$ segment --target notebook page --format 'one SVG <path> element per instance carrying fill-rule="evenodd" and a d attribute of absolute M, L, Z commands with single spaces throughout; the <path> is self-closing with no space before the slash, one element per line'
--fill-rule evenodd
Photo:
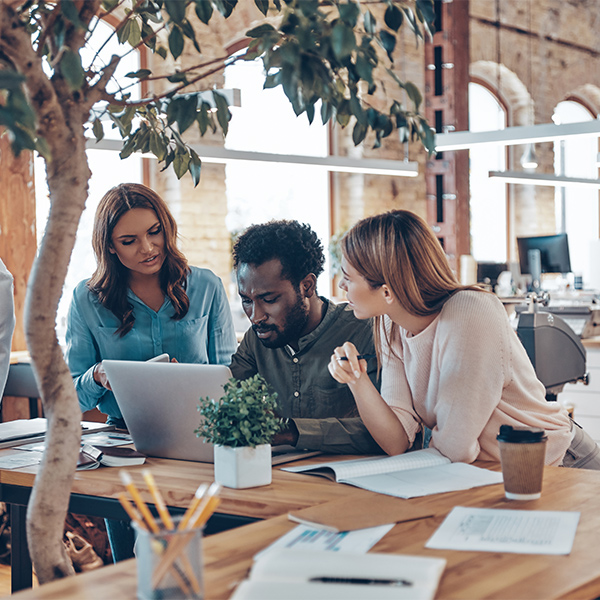
<path fill-rule="evenodd" d="M 345 479 L 397 471 L 415 469 L 451 463 L 451 461 L 433 448 L 429 448 L 398 455 L 336 462 L 320 463 L 315 465 L 287 467 L 281 470 L 293 472 L 305 472 L 319 474 L 319 470 L 333 471 L 337 481 Z"/>

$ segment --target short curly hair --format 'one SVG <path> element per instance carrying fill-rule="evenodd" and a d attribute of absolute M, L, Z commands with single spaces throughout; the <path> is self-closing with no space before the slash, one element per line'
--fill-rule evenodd
<path fill-rule="evenodd" d="M 304 224 L 294 220 L 273 220 L 263 224 L 252 225 L 241 234 L 233 246 L 233 263 L 236 270 L 240 264 L 248 264 L 261 265 L 269 260 L 278 259 L 282 265 L 282 276 L 296 286 L 311 272 L 317 277 L 323 272 L 325 258 L 322 244 L 318 237 L 308 224 Z"/>

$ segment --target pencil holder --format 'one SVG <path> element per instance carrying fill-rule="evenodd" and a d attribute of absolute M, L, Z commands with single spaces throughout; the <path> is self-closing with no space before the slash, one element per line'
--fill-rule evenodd
<path fill-rule="evenodd" d="M 161 530 L 157 533 L 153 533 L 133 522 L 137 537 L 135 552 L 137 560 L 137 596 L 139 600 L 180 599 L 203 599 L 204 593 L 202 571 L 202 528 L 177 530 L 178 520 L 175 518 L 175 530 Z"/>

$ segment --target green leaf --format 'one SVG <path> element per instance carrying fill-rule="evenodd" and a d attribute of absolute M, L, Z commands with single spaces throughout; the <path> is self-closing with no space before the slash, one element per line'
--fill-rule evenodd
<path fill-rule="evenodd" d="M 237 4 L 238 0 L 214 0 L 214 4 L 219 12 L 221 13 L 223 17 L 228 18 Z"/>
<path fill-rule="evenodd" d="M 74 53 L 71 49 L 67 49 L 63 54 L 60 63 L 61 72 L 70 88 L 73 91 L 81 89 L 85 80 L 85 74 L 82 67 L 79 54 Z"/>
<path fill-rule="evenodd" d="M 183 133 L 195 122 L 197 110 L 197 97 L 194 95 L 188 98 L 184 98 L 180 99 L 177 121 L 179 133 Z"/>
<path fill-rule="evenodd" d="M 118 5 L 119 1 L 120 0 L 102 0 L 102 8 L 106 11 L 108 12 L 112 10 Z"/>
<path fill-rule="evenodd" d="M 433 0 L 416 0 L 416 7 L 430 27 L 432 27 L 435 21 L 435 8 Z"/>
<path fill-rule="evenodd" d="M 149 149 L 157 158 L 160 161 L 164 160 L 167 152 L 167 144 L 157 131 L 151 131 L 149 139 Z"/>
<path fill-rule="evenodd" d="M 208 24 L 210 20 L 213 13 L 213 8 L 212 4 L 210 0 L 196 0 L 195 7 L 195 11 L 197 16 L 203 23 Z"/>
<path fill-rule="evenodd" d="M 129 24 L 130 22 L 130 28 L 129 35 L 127 39 L 128 43 L 133 47 L 136 47 L 142 40 L 140 27 L 137 19 L 130 19 Z"/>
<path fill-rule="evenodd" d="M 277 33 L 277 30 L 271 25 L 266 23 L 258 26 L 246 32 L 246 36 L 253 38 L 258 38 L 263 36 L 269 33 Z"/>
<path fill-rule="evenodd" d="M 98 118 L 96 118 L 93 123 L 92 131 L 97 141 L 98 141 L 102 140 L 104 136 L 104 132 L 101 120 Z"/>
<path fill-rule="evenodd" d="M 340 18 L 345 24 L 352 28 L 356 27 L 357 19 L 361 12 L 358 4 L 354 2 L 350 1 L 351 2 L 339 3 L 338 8 Z"/>
<path fill-rule="evenodd" d="M 171 20 L 179 24 L 184 20 L 186 11 L 187 2 L 180 0 L 164 0 L 164 6 Z"/>
<path fill-rule="evenodd" d="M 133 72 L 127 73 L 124 77 L 131 78 L 136 78 L 140 80 L 146 79 L 148 77 L 152 74 L 152 71 L 148 69 L 140 69 L 140 70 Z"/>
<path fill-rule="evenodd" d="M 396 37 L 388 32 L 383 30 L 379 34 L 380 43 L 383 48 L 386 52 L 390 61 L 393 62 L 393 52 L 395 48 L 396 44 Z"/>
<path fill-rule="evenodd" d="M 217 119 L 223 131 L 224 135 L 226 135 L 228 130 L 228 125 L 231 115 L 226 98 L 221 94 L 214 90 L 212 92 L 213 97 L 217 110 Z"/>
<path fill-rule="evenodd" d="M 178 26 L 174 26 L 171 31 L 169 35 L 168 40 L 169 48 L 173 58 L 177 59 L 182 53 L 184 48 L 184 39 L 181 30 Z"/>
<path fill-rule="evenodd" d="M 420 91 L 414 83 L 407 81 L 403 86 L 407 93 L 409 97 L 413 102 L 415 106 L 415 109 L 418 113 L 420 105 L 422 101 L 422 96 Z"/>
<path fill-rule="evenodd" d="M 182 31 L 185 36 L 191 40 L 197 52 L 200 53 L 201 51 L 200 47 L 196 39 L 195 32 L 191 24 L 188 20 L 184 20 L 181 24 Z"/>
<path fill-rule="evenodd" d="M 353 129 L 352 138 L 355 146 L 361 143 L 364 139 L 368 130 L 367 126 L 357 121 Z"/>
<path fill-rule="evenodd" d="M 201 169 L 202 163 L 200 158 L 194 150 L 190 148 L 190 154 L 189 171 L 192 177 L 194 183 L 194 187 L 196 187 L 200 181 Z"/>
<path fill-rule="evenodd" d="M 364 15 L 363 19 L 364 25 L 366 32 L 370 34 L 370 35 L 374 35 L 376 30 L 376 19 L 368 9 Z"/>
<path fill-rule="evenodd" d="M 127 20 L 121 28 L 117 30 L 117 38 L 120 44 L 125 44 L 128 40 L 130 35 L 131 29 L 131 20 Z"/>
<path fill-rule="evenodd" d="M 267 15 L 269 3 L 268 0 L 254 0 L 255 4 L 262 14 L 265 16 Z"/>
<path fill-rule="evenodd" d="M 386 10 L 384 16 L 384 20 L 387 26 L 392 30 L 397 31 L 401 26 L 403 22 L 403 15 L 400 9 L 395 5 L 391 3 Z"/>
<path fill-rule="evenodd" d="M 354 32 L 352 29 L 338 21 L 332 30 L 331 41 L 333 51 L 337 59 L 341 61 L 350 56 L 356 46 L 356 42 Z"/>
<path fill-rule="evenodd" d="M 186 172 L 187 172 L 190 160 L 190 156 L 186 153 L 176 154 L 173 160 L 173 165 L 174 171 L 178 179 L 181 179 Z"/>
<path fill-rule="evenodd" d="M 79 17 L 79 12 L 75 3 L 73 0 L 62 0 L 59 3 L 61 12 L 64 17 L 79 29 L 85 29 L 84 25 L 81 21 Z"/>

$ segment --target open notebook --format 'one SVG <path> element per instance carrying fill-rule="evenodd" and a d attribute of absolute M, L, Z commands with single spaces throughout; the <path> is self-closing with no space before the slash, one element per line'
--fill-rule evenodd
<path fill-rule="evenodd" d="M 433 448 L 429 448 L 400 455 L 315 464 L 307 466 L 284 467 L 286 471 L 323 476 L 338 482 L 352 485 L 375 492 L 403 498 L 410 498 L 438 493 L 468 489 L 502 482 L 502 474 L 473 466 L 465 463 L 454 463 Z"/>

